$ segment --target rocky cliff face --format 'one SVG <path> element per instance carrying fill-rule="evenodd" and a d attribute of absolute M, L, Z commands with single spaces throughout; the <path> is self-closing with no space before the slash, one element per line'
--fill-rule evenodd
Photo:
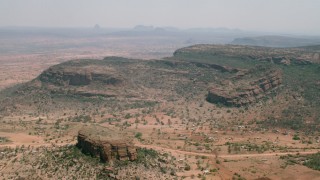
<path fill-rule="evenodd" d="M 250 86 L 246 87 L 231 87 L 223 89 L 215 87 L 211 88 L 208 93 L 207 100 L 212 103 L 220 103 L 229 106 L 237 106 L 237 107 L 249 104 L 254 102 L 265 96 L 267 92 L 268 92 L 276 88 L 281 85 L 282 81 L 282 75 L 280 71 L 272 71 L 263 77 L 257 80 L 250 82 Z"/>
<path fill-rule="evenodd" d="M 86 127 L 81 129 L 78 134 L 78 140 L 77 147 L 81 149 L 85 153 L 95 156 L 100 157 L 102 161 L 106 162 L 107 161 L 116 160 L 114 159 L 123 160 L 134 160 L 137 158 L 136 149 L 133 145 L 131 140 L 128 139 L 124 136 L 110 129 L 105 128 L 97 126 Z"/>
<path fill-rule="evenodd" d="M 119 85 L 122 83 L 122 79 L 113 75 L 112 73 L 105 71 L 102 70 L 100 71 L 94 68 L 88 68 L 78 69 L 72 68 L 66 69 L 50 68 L 42 73 L 39 78 L 42 82 L 48 82 L 61 86 L 69 86 L 67 85 L 76 86 L 83 86 L 88 85 L 93 82 L 97 82 L 102 83 L 108 85 Z"/>

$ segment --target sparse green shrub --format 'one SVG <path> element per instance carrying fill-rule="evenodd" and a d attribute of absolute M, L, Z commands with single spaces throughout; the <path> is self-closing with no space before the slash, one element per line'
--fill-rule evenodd
<path fill-rule="evenodd" d="M 304 165 L 315 170 L 316 170 L 320 171 L 320 153 L 318 153 L 308 156 L 307 160 L 302 164 Z"/>
<path fill-rule="evenodd" d="M 298 134 L 294 134 L 293 138 L 291 139 L 296 140 L 300 140 L 300 138 Z"/>
<path fill-rule="evenodd" d="M 135 135 L 135 139 L 136 138 L 140 140 L 142 136 L 142 133 L 141 132 L 137 132 Z"/>
<path fill-rule="evenodd" d="M 188 171 L 191 170 L 191 166 L 190 165 L 186 163 L 184 169 L 184 170 Z"/>

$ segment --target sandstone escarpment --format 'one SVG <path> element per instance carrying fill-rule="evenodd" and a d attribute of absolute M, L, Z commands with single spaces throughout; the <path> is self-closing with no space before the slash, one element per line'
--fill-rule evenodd
<path fill-rule="evenodd" d="M 98 157 L 103 161 L 109 161 L 117 159 L 118 160 L 134 160 L 137 158 L 136 149 L 133 144 L 132 141 L 121 134 L 110 129 L 97 126 L 91 126 L 89 127 L 85 127 L 80 130 L 78 134 L 78 140 L 77 147 L 81 149 L 85 153 Z"/>
<path fill-rule="evenodd" d="M 208 101 L 212 103 L 220 103 L 229 106 L 237 106 L 237 107 L 253 103 L 265 96 L 268 92 L 280 86 L 282 82 L 282 75 L 280 71 L 272 71 L 263 77 L 249 83 L 249 86 L 245 87 L 228 87 L 226 88 L 214 87 L 210 89 L 207 98 Z"/>
<path fill-rule="evenodd" d="M 195 62 L 191 62 L 191 64 L 194 64 L 199 67 L 208 68 L 212 68 L 220 71 L 223 72 L 236 73 L 242 71 L 243 69 L 228 67 L 230 66 L 224 66 L 216 64 L 201 63 Z"/>
<path fill-rule="evenodd" d="M 174 52 L 174 57 L 185 57 L 191 55 L 197 54 L 214 56 L 219 57 L 239 58 L 244 59 L 248 59 L 262 61 L 266 61 L 273 62 L 277 64 L 290 64 L 290 63 L 294 64 L 303 65 L 313 63 L 320 63 L 319 52 L 319 46 L 315 46 L 294 48 L 276 48 L 257 46 L 230 45 L 218 45 L 200 44 L 179 49 Z"/>
<path fill-rule="evenodd" d="M 45 71 L 40 75 L 39 79 L 43 82 L 47 82 L 60 86 L 83 86 L 88 85 L 94 82 L 101 83 L 108 85 L 120 85 L 123 81 L 121 78 L 116 76 L 113 71 L 109 72 L 106 70 L 101 69 L 93 67 L 88 67 L 90 68 L 51 68 Z"/>
<path fill-rule="evenodd" d="M 76 61 L 72 61 L 53 66 L 46 70 L 35 80 L 31 86 L 36 86 L 41 88 L 46 91 L 48 91 L 53 94 L 76 96 L 91 97 L 113 97 L 118 96 L 122 93 L 121 89 L 125 86 L 129 86 L 131 85 L 127 78 L 124 77 L 124 73 L 115 68 L 111 65 L 109 65 L 107 61 L 91 60 L 91 62 L 86 60 L 80 60 Z M 135 96 L 130 94 L 128 95 Z"/>

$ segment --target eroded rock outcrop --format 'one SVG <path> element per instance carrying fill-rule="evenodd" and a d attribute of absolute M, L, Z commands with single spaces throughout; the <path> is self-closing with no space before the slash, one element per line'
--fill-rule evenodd
<path fill-rule="evenodd" d="M 81 149 L 85 153 L 95 156 L 100 157 L 102 161 L 108 161 L 117 159 L 120 160 L 134 160 L 137 158 L 137 154 L 136 149 L 133 144 L 131 140 L 120 133 L 110 129 L 98 126 L 88 126 L 82 128 L 78 133 L 78 140 L 77 147 Z"/>
<path fill-rule="evenodd" d="M 282 81 L 282 75 L 280 71 L 272 71 L 263 77 L 257 80 L 253 81 L 251 81 L 247 87 L 230 87 L 224 88 L 214 87 L 210 89 L 207 98 L 208 101 L 212 103 L 220 103 L 229 106 L 237 106 L 237 107 L 249 104 L 255 102 L 263 97 L 270 91 L 276 88 L 281 85 Z"/>
<path fill-rule="evenodd" d="M 102 84 L 111 85 L 118 85 L 122 84 L 123 80 L 117 76 L 115 76 L 113 71 L 109 72 L 106 69 L 105 71 L 101 68 L 81 68 L 83 69 L 77 68 L 64 68 L 66 69 L 60 68 L 49 68 L 49 69 L 43 72 L 39 77 L 42 82 L 47 82 L 52 83 L 56 85 L 63 86 L 83 86 L 88 85 L 93 82 L 104 83 Z"/>

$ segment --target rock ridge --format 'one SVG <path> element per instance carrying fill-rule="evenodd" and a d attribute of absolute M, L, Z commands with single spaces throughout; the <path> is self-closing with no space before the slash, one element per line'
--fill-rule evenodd
<path fill-rule="evenodd" d="M 212 103 L 219 103 L 223 104 L 227 106 L 234 106 L 238 107 L 250 104 L 255 102 L 265 96 L 268 92 L 273 90 L 280 86 L 282 83 L 282 75 L 280 71 L 276 70 L 272 71 L 263 77 L 257 80 L 251 81 L 249 87 L 232 87 L 224 88 L 224 89 L 216 86 L 211 88 L 208 93 L 207 100 Z"/>

